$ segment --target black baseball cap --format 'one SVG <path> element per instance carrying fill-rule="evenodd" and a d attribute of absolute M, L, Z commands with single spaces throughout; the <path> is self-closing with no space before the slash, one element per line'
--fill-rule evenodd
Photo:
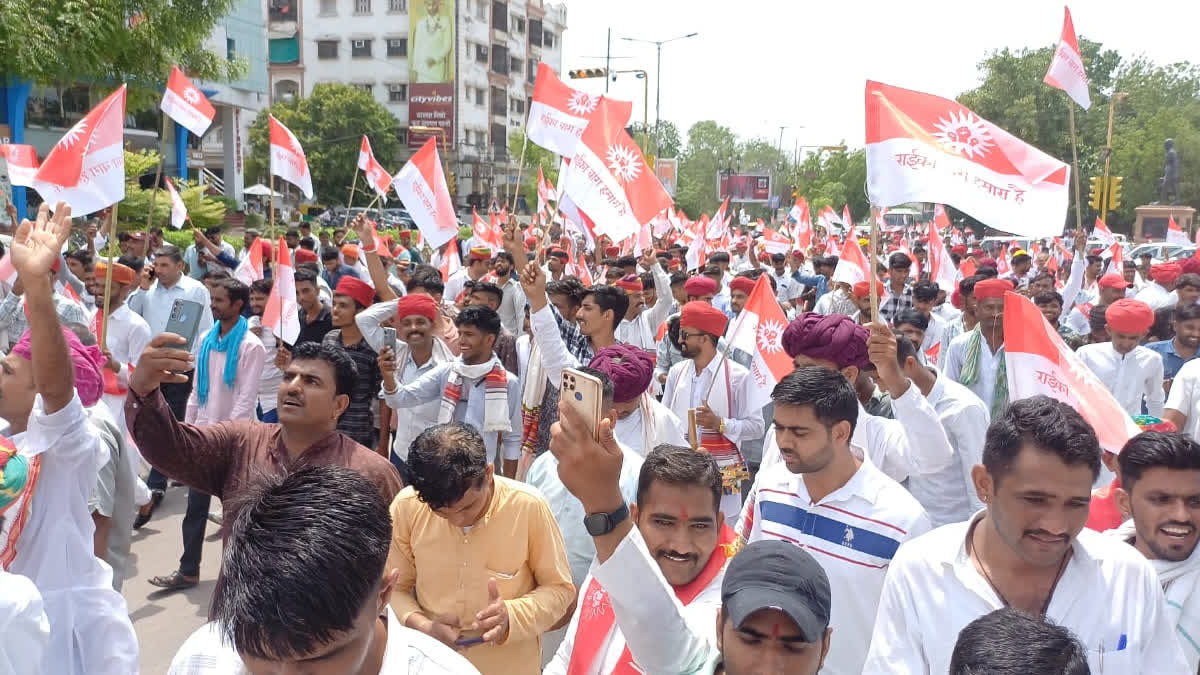
<path fill-rule="evenodd" d="M 829 623 L 831 602 L 830 586 L 826 573 L 811 555 L 792 543 L 776 540 L 762 540 L 748 544 L 729 562 L 722 585 L 722 602 L 731 621 L 738 627 L 752 614 L 763 609 L 776 609 L 788 615 L 798 626 L 805 642 L 817 642 L 822 638 Z"/>

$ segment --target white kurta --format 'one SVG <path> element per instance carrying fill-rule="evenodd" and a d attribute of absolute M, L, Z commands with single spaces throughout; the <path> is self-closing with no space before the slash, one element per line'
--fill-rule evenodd
<path fill-rule="evenodd" d="M 618 441 L 639 455 L 643 457 L 656 446 L 664 443 L 686 447 L 687 441 L 682 431 L 683 425 L 676 414 L 655 399 L 649 397 L 648 402 L 652 426 L 650 434 L 651 447 L 645 447 L 644 435 L 644 413 L 641 407 L 626 417 L 618 419 L 614 427 L 614 433 Z"/>
<path fill-rule="evenodd" d="M 47 675 L 86 675 L 139 672 L 139 648 L 124 599 L 111 586 L 111 567 L 94 556 L 94 526 L 87 504 L 97 478 L 99 465 L 108 459 L 77 395 L 61 410 L 47 414 L 38 394 L 25 432 L 10 437 L 20 453 L 27 456 L 41 455 L 41 473 L 33 497 L 29 520 L 16 543 L 17 555 L 7 571 L 30 578 L 41 592 L 50 626 L 50 642 L 42 665 Z"/>
<path fill-rule="evenodd" d="M 1156 282 L 1151 281 L 1143 286 L 1133 298 L 1145 303 L 1155 310 L 1168 307 L 1174 307 L 1178 301 L 1177 295 L 1174 295 Z"/>
<path fill-rule="evenodd" d="M 110 314 L 106 326 L 105 343 L 114 360 L 121 364 L 117 377 L 118 384 L 126 388 L 131 367 L 135 365 L 152 337 L 151 329 L 145 319 L 131 310 L 128 306 L 122 305 Z M 125 417 L 124 412 L 125 396 L 106 393 L 101 397 L 120 428 L 125 429 Z M 98 320 L 93 316 L 94 323 Z"/>
<path fill-rule="evenodd" d="M 979 376 L 973 384 L 965 386 L 978 396 L 990 410 L 992 403 L 998 374 L 997 370 L 1003 350 L 1003 344 L 993 353 L 986 339 L 981 339 L 979 362 Z M 973 335 L 969 332 L 958 336 L 950 344 L 945 356 L 940 362 L 942 372 L 946 377 L 960 382 L 960 374 L 965 363 L 968 343 Z"/>
<path fill-rule="evenodd" d="M 1180 431 L 1194 440 L 1200 441 L 1200 359 L 1195 359 L 1185 363 L 1176 374 L 1173 380 L 1170 392 L 1164 407 L 1182 413 L 1186 419 L 1183 427 Z"/>
<path fill-rule="evenodd" d="M 926 511 L 934 527 L 967 519 L 983 506 L 974 487 L 970 472 L 974 466 L 981 463 L 986 429 L 990 422 L 989 410 L 978 397 L 963 386 L 939 374 L 932 389 L 926 399 L 933 406 L 954 450 L 954 460 L 946 468 L 929 474 L 909 476 L 906 486 Z"/>
<path fill-rule="evenodd" d="M 1092 673 L 1131 675 L 1185 674 L 1190 672 L 1165 609 L 1164 597 L 1152 566 L 1136 550 L 1118 539 L 1083 529 L 1073 543 L 1074 551 L 1055 589 L 1046 614 L 1048 620 L 1071 631 L 1083 644 Z M 991 586 L 980 574 L 965 550 L 966 535 L 971 522 L 983 515 L 981 511 L 972 521 L 946 525 L 903 545 L 892 560 L 884 585 L 863 675 L 930 674 L 947 672 L 955 642 L 953 638 L 972 620 L 1005 606 Z"/>
<path fill-rule="evenodd" d="M 1079 357 L 1106 387 L 1126 412 L 1131 415 L 1141 415 L 1144 398 L 1148 414 L 1161 418 L 1164 405 L 1165 394 L 1163 388 L 1164 368 L 1161 356 L 1156 352 L 1140 345 L 1125 355 L 1117 353 L 1110 342 L 1083 345 L 1076 352 Z"/>
<path fill-rule="evenodd" d="M 0 675 L 30 675 L 41 672 L 45 651 L 49 643 L 50 627 L 43 606 L 42 598 L 36 587 L 28 578 L 0 570 Z"/>

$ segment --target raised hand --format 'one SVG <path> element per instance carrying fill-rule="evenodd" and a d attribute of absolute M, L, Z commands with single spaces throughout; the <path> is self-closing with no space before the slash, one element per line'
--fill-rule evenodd
<path fill-rule="evenodd" d="M 563 485 L 582 503 L 585 513 L 610 512 L 623 502 L 618 482 L 624 457 L 612 432 L 612 420 L 605 418 L 600 420 L 595 437 L 583 417 L 572 406 L 562 405 L 560 409 L 559 421 L 552 425 L 550 449 L 559 461 L 558 472 Z"/>
<path fill-rule="evenodd" d="M 194 368 L 194 356 L 177 346 L 186 344 L 185 338 L 173 333 L 163 333 L 154 337 L 139 357 L 137 365 L 129 378 L 129 389 L 139 396 L 145 396 L 157 389 L 161 383 L 186 383 L 187 379 L 186 373 Z"/>
<path fill-rule="evenodd" d="M 48 205 L 44 203 L 40 206 L 35 222 L 23 220 L 14 235 L 10 250 L 13 266 L 21 276 L 26 278 L 50 273 L 56 260 L 60 258 L 62 247 L 70 235 L 71 223 L 71 208 L 63 202 L 58 202 L 54 215 L 50 214 Z"/>

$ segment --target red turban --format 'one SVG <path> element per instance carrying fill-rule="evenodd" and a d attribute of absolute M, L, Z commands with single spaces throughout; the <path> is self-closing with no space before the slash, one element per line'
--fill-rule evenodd
<path fill-rule="evenodd" d="M 1102 276 L 1098 281 L 1098 285 L 1102 288 L 1113 288 L 1126 289 L 1132 285 L 1127 283 L 1122 275 L 1111 273 Z"/>
<path fill-rule="evenodd" d="M 432 322 L 436 320 L 437 312 L 436 304 L 432 297 L 422 294 L 409 294 L 402 297 L 397 301 L 396 310 L 396 315 L 398 319 L 403 319 L 409 315 L 423 316 Z"/>
<path fill-rule="evenodd" d="M 1179 261 L 1181 268 L 1181 272 L 1184 273 L 1200 274 L 1200 259 L 1193 257 L 1187 258 Z"/>
<path fill-rule="evenodd" d="M 722 311 L 715 308 L 709 303 L 698 301 L 692 301 L 685 304 L 682 309 L 680 319 L 680 328 L 692 328 L 718 337 L 723 335 L 727 326 L 728 319 Z"/>
<path fill-rule="evenodd" d="M 709 278 L 704 276 L 692 276 L 685 282 L 684 287 L 686 294 L 693 297 L 700 297 L 706 295 L 715 295 L 719 290 L 716 282 Z"/>
<path fill-rule="evenodd" d="M 1182 272 L 1182 268 L 1179 263 L 1170 262 L 1151 266 L 1150 275 L 1153 281 L 1165 284 L 1171 284 L 1175 282 Z"/>
<path fill-rule="evenodd" d="M 967 252 L 967 246 L 959 244 L 961 245 L 955 245 L 951 247 L 951 253 L 956 254 L 960 256 L 966 256 Z"/>
<path fill-rule="evenodd" d="M 538 238 L 531 236 L 525 238 L 524 242 L 526 249 L 531 249 L 535 247 L 538 243 Z"/>
<path fill-rule="evenodd" d="M 611 258 L 615 258 L 620 255 L 620 251 L 619 247 L 614 246 L 610 246 L 605 249 L 605 257 Z"/>
<path fill-rule="evenodd" d="M 269 260 L 272 258 L 273 248 L 272 243 L 266 239 L 260 238 L 258 240 L 263 260 Z"/>
<path fill-rule="evenodd" d="M 772 257 L 770 253 L 763 251 L 759 256 L 760 262 L 764 262 L 768 263 L 772 262 Z"/>
<path fill-rule="evenodd" d="M 984 257 L 980 258 L 977 258 L 977 267 L 985 267 L 998 268 L 997 262 L 994 258 L 990 257 Z"/>
<path fill-rule="evenodd" d="M 311 262 L 318 262 L 318 257 L 315 251 L 302 248 L 298 248 L 294 254 L 294 261 L 297 265 L 302 263 Z"/>
<path fill-rule="evenodd" d="M 630 293 L 643 291 L 644 287 L 640 278 L 636 275 L 626 275 L 616 282 L 615 286 L 621 288 Z"/>
<path fill-rule="evenodd" d="M 870 284 L 866 281 L 862 281 L 857 283 L 852 287 L 852 291 L 855 298 L 864 298 L 869 296 L 870 290 Z M 882 282 L 876 282 L 878 296 L 883 297 L 886 292 L 885 288 Z"/>
<path fill-rule="evenodd" d="M 560 248 L 553 247 L 548 250 L 547 255 L 553 257 L 561 258 L 563 260 L 568 260 L 569 256 L 567 252 Z"/>
<path fill-rule="evenodd" d="M 1155 319 L 1154 311 L 1146 303 L 1131 299 L 1121 298 L 1109 305 L 1105 312 L 1105 319 L 1109 328 L 1118 332 L 1129 334 L 1145 334 L 1153 324 Z"/>
<path fill-rule="evenodd" d="M 730 284 L 731 291 L 738 290 L 747 294 L 747 295 L 751 293 L 756 284 L 755 280 L 747 277 L 740 277 L 740 276 L 733 279 Z"/>
<path fill-rule="evenodd" d="M 614 391 L 613 396 L 614 402 L 623 403 L 633 400 L 646 391 L 650 384 L 654 369 L 655 359 L 651 353 L 635 346 L 623 343 L 617 343 L 597 351 L 587 366 L 605 374 L 612 382 Z"/>
<path fill-rule="evenodd" d="M 1012 282 L 1007 280 L 995 278 L 991 278 L 982 280 L 975 284 L 973 296 L 978 300 L 982 300 L 996 298 L 1002 298 L 1005 292 L 1014 290 L 1014 286 Z"/>
<path fill-rule="evenodd" d="M 375 293 L 374 289 L 364 282 L 354 277 L 347 275 L 340 279 L 334 291 L 334 295 L 343 295 L 351 298 L 364 307 L 368 307 L 373 304 Z"/>
<path fill-rule="evenodd" d="M 851 366 L 863 368 L 869 365 L 867 346 L 869 330 L 846 315 L 839 314 L 823 315 L 816 313 L 806 313 L 791 322 L 784 331 L 782 338 L 782 346 L 789 356 L 793 358 L 800 354 L 812 359 L 833 362 L 839 369 Z"/>

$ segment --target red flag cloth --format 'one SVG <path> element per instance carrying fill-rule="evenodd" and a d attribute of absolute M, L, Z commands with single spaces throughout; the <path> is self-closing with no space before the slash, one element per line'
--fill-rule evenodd
<path fill-rule="evenodd" d="M 393 187 L 427 240 L 430 247 L 436 248 L 457 236 L 458 226 L 457 217 L 449 192 L 444 170 L 437 149 L 435 139 L 431 136 L 410 159 L 394 178 Z"/>
<path fill-rule="evenodd" d="M 22 186 L 29 187 L 39 165 L 35 148 L 31 145 L 12 144 L 2 143 L 0 147 L 0 156 L 6 160 L 10 184 L 14 186 Z"/>
<path fill-rule="evenodd" d="M 71 206 L 72 212 L 81 215 L 98 211 L 125 198 L 125 182 L 123 142 L 126 88 L 123 84 L 64 134 L 47 156 L 29 183 L 51 207 L 61 200 Z"/>
<path fill-rule="evenodd" d="M 391 176 L 375 158 L 367 136 L 363 134 L 357 167 L 364 172 L 364 176 L 369 186 L 385 201 L 390 190 L 393 180 Z"/>
<path fill-rule="evenodd" d="M 773 388 L 779 381 L 794 369 L 793 360 L 784 352 L 781 341 L 783 333 L 787 326 L 787 321 L 766 275 L 760 275 L 741 312 L 735 320 L 729 339 L 730 346 L 744 351 L 752 356 L 750 371 L 753 383 L 750 400 L 751 407 L 760 407 L 769 402 Z"/>
<path fill-rule="evenodd" d="M 1014 401 L 1043 394 L 1068 404 L 1078 410 L 1094 429 L 1104 450 L 1117 453 L 1129 438 L 1140 432 L 1137 426 L 1104 385 L 1063 341 L 1055 328 L 1049 325 L 1031 300 L 1013 292 L 1004 294 L 1005 305 L 1003 318 L 1010 400 Z"/>
<path fill-rule="evenodd" d="M 955 101 L 868 80 L 866 87 L 866 128 L 867 186 L 872 203 L 888 206 L 911 202 L 948 203 L 997 229 L 1028 237 L 1054 236 L 1062 232 L 1068 204 L 1069 165 L 1024 142 Z"/>
<path fill-rule="evenodd" d="M 1059 42 L 1044 79 L 1045 84 L 1062 90 L 1083 109 L 1088 110 L 1091 104 L 1087 76 L 1082 60 L 1069 8 L 1064 7 L 1064 21 Z"/>
<path fill-rule="evenodd" d="M 160 106 L 163 113 L 197 136 L 202 136 L 209 127 L 215 117 L 215 109 L 201 91 L 193 85 L 178 66 L 173 66 Z"/>
<path fill-rule="evenodd" d="M 873 278 L 872 271 L 869 265 L 867 256 L 863 251 L 857 239 L 853 236 L 847 236 L 841 250 L 840 256 L 832 278 L 833 282 L 844 282 L 852 285 Z"/>
<path fill-rule="evenodd" d="M 310 200 L 313 196 L 312 178 L 302 146 L 293 133 L 273 116 L 269 114 L 270 173 L 296 186 Z"/>
<path fill-rule="evenodd" d="M 595 110 L 603 97 L 574 89 L 562 82 L 556 73 L 544 62 L 539 62 L 533 95 L 530 104 L 526 133 L 529 141 L 565 157 L 572 157 L 590 116 Z M 627 125 L 632 114 L 632 102 L 610 101 L 616 119 L 622 128 Z"/>
<path fill-rule="evenodd" d="M 300 324 L 294 277 L 294 269 L 285 238 L 280 237 L 277 248 L 279 255 L 273 279 L 274 283 L 262 319 L 262 326 L 269 328 L 281 341 L 294 345 L 300 334 Z"/>

